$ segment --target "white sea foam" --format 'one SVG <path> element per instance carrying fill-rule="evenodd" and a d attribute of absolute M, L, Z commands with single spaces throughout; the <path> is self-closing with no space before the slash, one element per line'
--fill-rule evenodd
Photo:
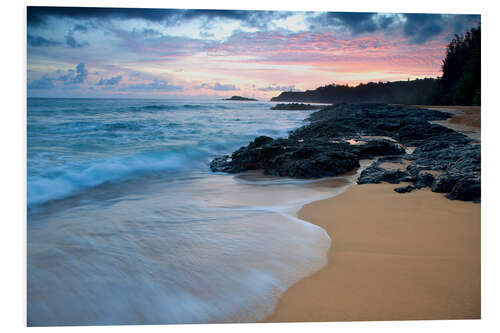
<path fill-rule="evenodd" d="M 313 181 L 262 178 L 254 179 L 210 173 L 207 163 L 213 155 L 226 154 L 247 143 L 257 135 L 282 136 L 290 129 L 300 126 L 308 112 L 269 112 L 271 103 L 206 102 L 153 100 L 35 100 L 28 100 L 28 204 L 41 207 L 28 211 L 27 286 L 28 325 L 155 324 L 259 321 L 270 313 L 280 294 L 295 282 L 325 265 L 330 240 L 324 229 L 296 218 L 296 210 L 305 203 L 338 193 L 342 189 L 329 188 Z"/>
<path fill-rule="evenodd" d="M 41 220 L 41 227 L 29 228 L 28 281 L 28 317 L 31 325 L 149 324 L 227 322 L 248 322 L 261 320 L 271 313 L 279 295 L 295 282 L 322 267 L 326 262 L 326 252 L 330 245 L 330 238 L 322 228 L 298 219 L 288 210 L 287 199 L 299 204 L 325 196 L 324 189 L 291 184 L 240 184 L 232 176 L 222 176 L 152 184 L 137 195 L 133 193 L 113 205 L 62 209 Z M 235 197 L 234 193 L 245 193 L 244 197 Z M 270 206 L 265 206 L 266 196 Z"/>
<path fill-rule="evenodd" d="M 83 165 L 73 164 L 67 165 L 51 170 L 50 172 L 28 177 L 28 197 L 27 202 L 29 206 L 43 203 L 49 201 L 66 197 L 74 194 L 86 188 L 97 186 L 107 182 L 111 182 L 124 181 L 133 177 L 150 172 L 159 171 L 177 171 L 179 170 L 188 171 L 197 165 L 195 161 L 207 156 L 207 153 L 194 149 L 190 151 L 173 152 L 150 154 L 143 154 L 132 156 L 122 156 L 99 160 L 86 162 L 82 162 Z"/>

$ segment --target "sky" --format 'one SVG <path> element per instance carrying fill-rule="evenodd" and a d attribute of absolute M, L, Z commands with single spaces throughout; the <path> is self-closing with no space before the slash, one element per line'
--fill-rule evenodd
<path fill-rule="evenodd" d="M 237 95 L 265 99 L 278 95 L 283 91 L 302 91 L 333 83 L 355 85 L 368 82 L 393 81 L 440 76 L 442 61 L 446 53 L 446 46 L 456 34 L 460 34 L 480 24 L 480 15 L 367 13 L 341 12 L 304 12 L 223 10 L 56 7 L 27 7 L 27 97 L 72 97 L 217 98 Z"/>

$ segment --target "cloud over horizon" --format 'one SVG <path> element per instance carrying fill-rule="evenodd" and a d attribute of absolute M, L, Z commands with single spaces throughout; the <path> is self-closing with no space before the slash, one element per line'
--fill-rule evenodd
<path fill-rule="evenodd" d="M 221 84 L 218 82 L 214 83 L 216 84 L 212 84 L 204 83 L 199 86 L 201 88 L 205 88 L 213 90 L 222 91 L 232 91 L 241 90 L 232 84 Z"/>
<path fill-rule="evenodd" d="M 139 96 L 146 94 L 190 95 L 227 93 L 239 91 L 243 94 L 270 97 L 280 91 L 310 89 L 329 83 L 356 84 L 361 82 L 396 80 L 439 76 L 446 47 L 452 37 L 480 24 L 480 15 L 380 13 L 219 10 L 66 7 L 27 7 L 28 91 L 36 95 L 69 89 L 79 86 L 79 94 L 98 94 L 101 88 L 107 94 Z"/>
<path fill-rule="evenodd" d="M 100 86 L 104 86 L 117 85 L 122 79 L 122 75 L 117 75 L 119 76 L 112 77 L 108 79 L 101 78 L 97 84 L 95 85 Z"/>
<path fill-rule="evenodd" d="M 66 86 L 70 86 L 82 84 L 87 78 L 88 74 L 88 70 L 86 68 L 84 63 L 80 63 L 73 69 L 68 69 L 65 73 L 60 70 L 56 71 L 57 76 L 51 77 L 46 74 L 39 80 L 34 80 L 28 84 L 28 88 L 35 89 L 49 89 L 54 87 L 54 82 L 60 82 Z"/>
<path fill-rule="evenodd" d="M 273 84 L 274 85 L 272 85 L 265 87 L 257 88 L 257 90 L 262 91 L 295 91 L 295 85 L 283 86 L 281 86 Z"/>
<path fill-rule="evenodd" d="M 164 80 L 155 79 L 147 83 L 130 84 L 120 89 L 122 91 L 134 90 L 141 91 L 149 92 L 154 91 L 165 91 L 169 92 L 174 91 L 182 91 L 183 87 L 178 85 L 174 85 Z"/>

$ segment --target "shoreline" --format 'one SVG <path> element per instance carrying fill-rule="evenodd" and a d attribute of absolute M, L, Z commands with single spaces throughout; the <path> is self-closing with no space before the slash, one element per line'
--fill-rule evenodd
<path fill-rule="evenodd" d="M 480 141 L 470 138 L 467 134 L 436 123 L 448 120 L 452 114 L 434 110 L 383 104 L 340 104 L 330 106 L 313 113 L 307 119 L 309 123 L 290 132 L 288 137 L 274 139 L 267 136 L 256 137 L 253 141 L 230 154 L 215 157 L 210 163 L 210 169 L 214 172 L 239 173 L 250 170 L 262 169 L 268 175 L 295 178 L 321 178 L 341 175 L 357 167 L 361 159 L 378 158 L 373 164 L 363 171 L 358 180 L 359 184 L 387 182 L 393 183 L 408 182 L 413 184 L 399 188 L 397 192 L 408 192 L 417 188 L 428 187 L 434 192 L 447 193 L 447 198 L 479 202 L 481 195 L 480 172 L 481 150 Z M 379 166 L 380 162 L 401 162 L 403 158 L 412 161 L 404 171 L 385 170 Z M 439 171 L 439 175 L 435 175 L 434 171 Z"/>
<path fill-rule="evenodd" d="M 294 178 L 321 178 L 342 175 L 359 165 L 362 160 L 372 160 L 371 164 L 361 171 L 355 185 L 333 198 L 308 203 L 298 211 L 297 217 L 323 228 L 331 239 L 326 266 L 285 290 L 264 322 L 302 322 L 476 319 L 481 317 L 481 265 L 480 242 L 481 161 L 480 126 L 475 126 L 471 132 L 450 128 L 450 119 L 457 114 L 462 125 L 480 116 L 480 108 L 474 108 L 469 116 L 464 116 L 466 109 L 446 112 L 420 107 L 362 103 L 332 105 L 311 114 L 307 119 L 310 123 L 292 131 L 286 139 L 260 136 L 231 154 L 214 158 L 210 165 L 211 171 L 233 173 L 258 169 L 269 175 Z"/>
<path fill-rule="evenodd" d="M 453 114 L 451 118 L 443 121 L 435 121 L 433 122 L 447 127 L 465 135 L 477 142 L 481 142 L 481 106 L 456 106 L 452 105 L 448 106 L 411 106 L 414 107 L 438 111 L 448 112 Z"/>
<path fill-rule="evenodd" d="M 303 322 L 338 321 L 479 319 L 481 315 L 480 272 L 480 204 L 448 199 L 443 195 L 424 189 L 404 194 L 396 193 L 393 189 L 401 185 L 383 184 L 352 185 L 337 196 L 307 204 L 301 208 L 298 214 L 299 218 L 324 228 L 332 240 L 327 254 L 328 262 L 320 270 L 294 284 L 281 295 L 272 313 L 263 322 Z"/>

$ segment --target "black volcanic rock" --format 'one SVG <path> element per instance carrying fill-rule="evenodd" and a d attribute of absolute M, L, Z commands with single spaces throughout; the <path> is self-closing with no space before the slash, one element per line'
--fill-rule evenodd
<path fill-rule="evenodd" d="M 394 191 L 398 192 L 399 193 L 407 193 L 412 191 L 416 188 L 414 186 L 410 185 L 406 186 L 400 187 L 394 189 Z"/>
<path fill-rule="evenodd" d="M 394 184 L 397 184 L 403 181 L 409 181 L 410 179 L 409 175 L 407 172 L 399 170 L 387 170 L 376 165 L 372 165 L 361 172 L 361 174 L 357 182 L 359 184 L 366 184 L 386 182 Z"/>
<path fill-rule="evenodd" d="M 408 187 L 397 188 L 396 192 L 402 193 L 428 186 L 434 192 L 447 193 L 447 198 L 479 202 L 481 197 L 481 144 L 472 144 L 469 138 L 444 126 L 429 123 L 434 120 L 443 120 L 451 117 L 449 113 L 430 110 L 380 104 L 336 104 L 312 113 L 308 119 L 309 123 L 289 133 L 288 138 L 273 139 L 269 137 L 258 137 L 247 146 L 241 148 L 229 155 L 215 158 L 210 165 L 212 171 L 235 173 L 250 170 L 262 169 L 266 174 L 299 178 L 316 178 L 339 175 L 358 167 L 360 159 L 381 158 L 362 172 L 358 180 L 359 184 L 387 182 L 392 183 L 409 182 L 414 183 Z M 403 158 L 411 163 L 405 170 L 386 170 L 380 166 L 383 161 L 399 162 Z M 406 153 L 404 147 L 416 147 L 412 154 Z"/>
<path fill-rule="evenodd" d="M 257 101 L 257 99 L 243 97 L 241 96 L 233 96 L 231 97 L 223 100 L 236 101 Z"/>
<path fill-rule="evenodd" d="M 314 139 L 310 140 L 279 139 L 275 140 L 268 137 L 258 137 L 246 147 L 242 147 L 230 155 L 215 158 L 210 165 L 212 171 L 235 173 L 251 170 L 263 169 L 265 174 L 298 178 L 316 178 L 339 175 L 358 167 L 360 158 L 372 158 L 376 156 L 401 154 L 405 151 L 395 144 L 387 140 L 371 140 L 365 144 L 355 145 L 343 141 L 335 142 L 326 142 Z"/>
<path fill-rule="evenodd" d="M 273 107 L 270 109 L 275 110 L 289 110 L 293 111 L 304 110 L 318 110 L 324 107 L 325 106 L 307 104 L 299 103 L 286 103 L 284 104 L 277 104 Z"/>
<path fill-rule="evenodd" d="M 324 149 L 306 145 L 304 146 L 295 148 L 278 155 L 271 162 L 271 167 L 265 171 L 269 174 L 279 176 L 285 176 L 297 178 L 318 178 L 328 176 L 336 176 L 347 172 L 359 166 L 359 160 L 356 155 L 342 149 L 332 148 Z"/>
<path fill-rule="evenodd" d="M 443 120 L 447 119 L 452 115 L 443 112 L 423 109 L 411 108 L 381 104 L 337 104 L 313 113 L 308 119 L 311 124 L 298 128 L 289 135 L 297 137 L 322 137 L 326 136 L 335 137 L 356 136 L 360 135 L 375 136 L 383 136 L 392 137 L 404 144 L 420 140 L 426 135 L 434 135 L 438 132 L 444 134 L 453 132 L 462 137 L 464 136 L 449 129 L 443 126 L 429 123 L 432 120 Z M 404 128 L 403 133 L 399 133 Z M 432 130 L 428 129 L 432 126 Z"/>
<path fill-rule="evenodd" d="M 404 149 L 392 142 L 387 140 L 370 140 L 365 144 L 361 144 L 356 147 L 357 152 L 360 158 L 370 158 L 378 156 L 384 156 L 389 155 L 389 158 L 394 158 L 393 154 L 394 155 L 401 155 L 405 153 Z"/>
<path fill-rule="evenodd" d="M 446 175 L 442 177 L 438 177 L 430 189 L 434 192 L 441 193 L 448 193 L 452 191 L 454 187 L 457 183 L 459 181 L 460 177 L 451 175 Z"/>
<path fill-rule="evenodd" d="M 479 202 L 481 197 L 481 183 L 479 178 L 475 177 L 465 177 L 460 179 L 459 179 L 452 189 L 451 192 L 446 195 L 447 198 L 454 200 L 458 200 Z"/>
<path fill-rule="evenodd" d="M 435 180 L 434 176 L 432 174 L 426 173 L 419 173 L 415 179 L 414 180 L 415 188 L 420 189 L 418 188 L 430 187 L 434 184 Z"/>
<path fill-rule="evenodd" d="M 316 178 L 339 175 L 351 170 L 359 166 L 359 158 L 356 152 L 358 148 L 346 149 L 349 144 L 326 144 L 314 141 L 304 142 L 288 139 L 280 139 L 274 140 L 268 137 L 258 137 L 246 147 L 242 147 L 229 156 L 225 156 L 214 159 L 210 165 L 212 171 L 218 171 L 234 173 L 250 170 L 262 169 L 267 175 L 286 176 L 298 178 Z"/>

